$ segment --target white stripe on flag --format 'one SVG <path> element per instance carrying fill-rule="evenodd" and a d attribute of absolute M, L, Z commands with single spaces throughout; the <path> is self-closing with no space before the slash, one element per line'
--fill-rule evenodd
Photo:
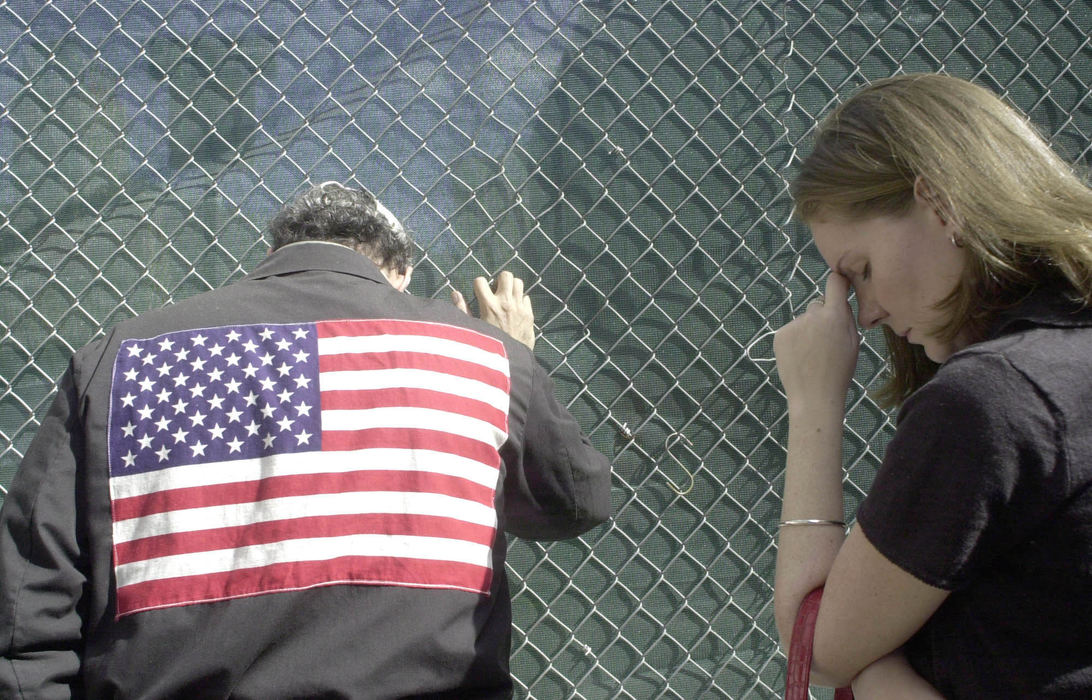
<path fill-rule="evenodd" d="M 271 477 L 307 474 L 340 473 L 370 470 L 427 472 L 459 477 L 490 488 L 496 488 L 499 470 L 476 460 L 441 451 L 388 448 L 367 448 L 349 451 L 307 452 L 269 455 L 261 458 L 207 463 L 200 465 L 186 465 L 150 472 L 111 477 L 110 482 L 112 501 L 144 495 L 150 492 L 252 481 Z"/>
<path fill-rule="evenodd" d="M 506 356 L 496 352 L 484 350 L 464 342 L 423 335 L 397 335 L 346 336 L 318 338 L 318 350 L 320 355 L 355 354 L 395 352 L 403 352 L 431 354 L 453 359 L 462 360 L 485 366 L 509 377 L 509 363 Z"/>
<path fill-rule="evenodd" d="M 114 522 L 114 543 L 131 541 L 157 535 L 234 527 L 301 517 L 366 514 L 401 514 L 449 517 L 488 527 L 497 527 L 496 511 L 492 506 L 438 493 L 368 491 L 309 495 L 277 498 L 260 501 L 170 511 Z"/>
<path fill-rule="evenodd" d="M 509 396 L 507 392 L 481 381 L 461 377 L 442 372 L 416 369 L 373 369 L 369 370 L 330 370 L 321 372 L 319 376 L 322 391 L 341 390 L 370 390 L 396 388 L 408 388 L 432 390 L 486 403 L 497 408 L 503 414 L 508 414 Z"/>
<path fill-rule="evenodd" d="M 323 432 L 364 430 L 379 428 L 404 428 L 418 430 L 431 426 L 442 426 L 443 431 L 485 443 L 494 448 L 499 448 L 507 440 L 507 433 L 490 423 L 448 411 L 407 407 L 386 407 L 377 409 L 352 410 L 344 409 L 321 411 Z"/>
<path fill-rule="evenodd" d="M 146 581 L 186 576 L 205 575 L 295 561 L 323 561 L 345 556 L 400 557 L 457 562 L 491 568 L 492 552 L 489 546 L 456 539 L 399 535 L 358 534 L 341 536 L 292 540 L 221 550 L 172 555 L 119 565 L 116 572 L 119 587 Z"/>

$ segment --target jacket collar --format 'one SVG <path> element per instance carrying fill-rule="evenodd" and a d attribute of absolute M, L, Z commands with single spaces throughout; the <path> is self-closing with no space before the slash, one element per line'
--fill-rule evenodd
<path fill-rule="evenodd" d="M 344 245 L 320 241 L 301 241 L 284 246 L 269 254 L 246 278 L 256 279 L 313 270 L 323 270 L 353 275 L 379 283 L 390 284 L 374 262 L 366 256 Z"/>

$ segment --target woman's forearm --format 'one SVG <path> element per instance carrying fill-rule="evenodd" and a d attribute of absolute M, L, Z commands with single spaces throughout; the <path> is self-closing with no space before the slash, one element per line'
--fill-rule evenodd
<path fill-rule="evenodd" d="M 842 493 L 842 443 L 845 399 L 854 374 L 860 338 L 848 299 L 850 282 L 842 275 L 831 271 L 822 300 L 810 301 L 805 312 L 775 333 L 774 348 L 778 371 L 787 398 L 789 429 L 781 521 L 808 520 L 841 521 L 844 517 Z M 800 602 L 813 589 L 824 584 L 844 540 L 845 530 L 836 524 L 783 525 L 779 528 L 775 586 L 775 615 L 782 646 L 788 646 Z"/>
<path fill-rule="evenodd" d="M 788 411 L 789 425 L 787 447 L 785 485 L 783 495 L 782 520 L 797 519 L 818 519 L 843 520 L 842 474 L 843 396 L 823 403 L 790 404 Z"/>
<path fill-rule="evenodd" d="M 843 521 L 842 470 L 841 459 L 843 405 L 832 401 L 825 404 L 789 405 L 789 433 L 781 520 L 817 519 Z M 787 525 L 779 529 L 775 584 L 775 614 L 783 647 L 788 645 L 799 605 L 806 594 L 824 583 L 844 538 L 844 530 L 838 526 L 824 525 Z"/>
<path fill-rule="evenodd" d="M 854 680 L 852 686 L 855 700 L 943 700 L 943 696 L 913 669 L 900 649 L 877 660 L 863 670 Z"/>

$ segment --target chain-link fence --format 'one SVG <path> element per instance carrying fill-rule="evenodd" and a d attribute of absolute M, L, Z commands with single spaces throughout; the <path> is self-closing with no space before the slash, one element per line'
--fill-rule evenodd
<path fill-rule="evenodd" d="M 773 542 L 785 440 L 784 403 L 772 370 L 770 334 L 811 296 L 825 268 L 790 215 L 786 179 L 818 116 L 864 81 L 903 72 L 943 70 L 993 87 L 1030 114 L 1065 157 L 1089 162 L 1092 130 L 1090 0 L 912 0 L 905 2 L 554 0 L 370 2 L 269 0 L 6 0 L 0 8 L 0 488 L 9 483 L 72 351 L 120 319 L 238 278 L 264 256 L 263 225 L 281 203 L 312 181 L 339 180 L 367 186 L 413 229 L 423 251 L 411 291 L 432 297 L 508 268 L 533 284 L 543 357 L 565 399 L 598 446 L 613 458 L 614 520 L 580 539 L 552 544 L 514 541 L 510 553 L 515 616 L 513 667 L 520 695 L 537 698 L 777 697 L 785 674 L 772 619 Z M 871 333 L 858 372 L 846 446 L 850 513 L 869 485 L 892 424 L 863 392 L 882 369 Z"/>

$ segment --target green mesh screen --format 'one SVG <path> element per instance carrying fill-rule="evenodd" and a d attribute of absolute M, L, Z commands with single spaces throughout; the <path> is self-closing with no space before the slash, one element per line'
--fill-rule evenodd
<path fill-rule="evenodd" d="M 577 540 L 546 544 L 513 540 L 509 555 L 515 615 L 513 666 L 519 696 L 539 698 L 774 698 L 783 688 L 785 661 L 778 649 L 771 606 L 774 544 L 785 436 L 784 403 L 773 369 L 770 335 L 808 300 L 826 269 L 791 217 L 786 182 L 818 116 L 864 81 L 903 72 L 943 70 L 993 87 L 1029 113 L 1066 158 L 1090 161 L 1092 50 L 1085 32 L 1092 1 L 938 0 L 867 2 L 436 1 L 148 0 L 6 0 L 0 10 L 0 489 L 9 484 L 72 352 L 123 318 L 237 279 L 265 255 L 262 226 L 284 201 L 310 183 L 338 179 L 371 188 L 415 233 L 423 252 L 411 291 L 445 297 L 450 284 L 468 293 L 473 277 L 509 269 L 529 281 L 541 330 L 540 353 L 562 396 L 600 449 L 613 458 L 614 520 Z M 848 421 L 846 495 L 851 514 L 870 483 L 892 423 L 863 393 L 881 370 L 877 335 L 868 334 Z"/>

